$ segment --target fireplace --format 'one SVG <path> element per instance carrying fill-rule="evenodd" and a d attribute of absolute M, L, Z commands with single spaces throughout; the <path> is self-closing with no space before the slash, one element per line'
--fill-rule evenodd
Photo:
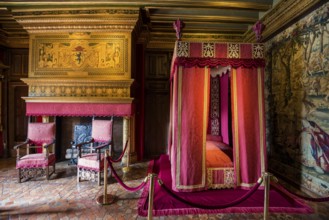
<path fill-rule="evenodd" d="M 41 8 L 36 11 L 16 8 L 13 12 L 13 17 L 28 31 L 30 39 L 29 48 L 29 70 L 28 77 L 21 80 L 28 85 L 28 97 L 23 97 L 26 103 L 26 111 L 28 116 L 56 117 L 57 128 L 60 134 L 59 141 L 61 146 L 59 156 L 63 159 L 66 148 L 70 147 L 69 143 L 73 138 L 72 130 L 75 124 L 82 123 L 90 123 L 92 117 L 105 117 L 116 116 L 114 128 L 118 130 L 114 137 L 115 147 L 122 146 L 129 138 L 130 154 L 130 161 L 134 161 L 135 153 L 134 147 L 135 143 L 135 117 L 134 98 L 130 96 L 135 73 L 134 50 L 141 27 L 140 11 L 138 7 L 126 9 L 114 8 L 73 9 L 55 8 L 51 10 Z"/>
<path fill-rule="evenodd" d="M 30 78 L 26 78 L 22 81 L 29 85 L 29 97 L 24 97 L 26 104 L 26 115 L 34 117 L 43 117 L 45 121 L 53 118 L 56 120 L 57 134 L 57 146 L 56 157 L 59 159 L 64 159 L 66 149 L 71 147 L 70 143 L 73 139 L 73 130 L 75 125 L 80 124 L 91 124 L 92 117 L 105 118 L 114 116 L 114 151 L 119 153 L 127 139 L 129 139 L 130 153 L 130 161 L 133 162 L 137 160 L 137 157 L 134 146 L 134 121 L 135 113 L 133 100 L 130 96 L 130 89 L 133 79 L 125 80 L 88 79 L 88 83 L 81 79 L 67 79 L 56 78 L 50 79 Z M 125 162 L 127 155 L 125 155 L 123 162 Z M 97 91 L 101 91 L 98 95 Z M 86 91 L 93 91 L 89 93 Z"/>

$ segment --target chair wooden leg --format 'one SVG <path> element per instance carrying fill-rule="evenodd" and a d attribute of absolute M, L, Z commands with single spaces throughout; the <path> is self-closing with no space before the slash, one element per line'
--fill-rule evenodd
<path fill-rule="evenodd" d="M 49 180 L 49 166 L 47 166 L 46 169 L 46 179 Z"/>
<path fill-rule="evenodd" d="M 101 172 L 99 170 L 98 175 L 98 184 L 100 187 L 101 183 Z M 105 177 L 104 176 L 104 178 L 105 178 Z"/>
<path fill-rule="evenodd" d="M 79 167 L 77 167 L 77 183 L 81 182 L 80 181 L 80 176 Z"/>
<path fill-rule="evenodd" d="M 21 169 L 18 169 L 18 183 L 21 183 Z"/>

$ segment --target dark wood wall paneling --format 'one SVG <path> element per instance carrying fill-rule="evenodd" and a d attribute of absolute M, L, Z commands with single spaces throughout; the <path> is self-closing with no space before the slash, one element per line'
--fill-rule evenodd
<path fill-rule="evenodd" d="M 14 156 L 13 147 L 16 144 L 25 140 L 27 132 L 27 125 L 26 108 L 25 101 L 20 97 L 28 96 L 28 86 L 19 79 L 28 77 L 28 49 L 7 49 L 5 56 L 6 64 L 10 67 L 8 70 L 5 81 L 6 85 L 4 89 L 6 90 L 5 93 L 4 113 L 4 117 L 6 121 L 4 124 L 4 129 L 6 130 L 6 134 L 5 140 L 7 143 L 7 156 Z"/>
<path fill-rule="evenodd" d="M 132 90 L 132 96 L 134 97 L 135 111 L 135 148 L 137 155 L 137 160 L 144 160 L 144 117 L 145 113 L 144 109 L 145 105 L 145 93 L 144 89 L 145 67 L 145 45 L 141 44 L 136 44 L 136 51 L 135 55 L 136 59 L 136 74 L 134 77 L 134 87 Z"/>
<path fill-rule="evenodd" d="M 149 51 L 146 53 L 145 72 L 145 145 L 144 154 L 145 158 L 153 158 L 159 155 L 167 152 L 167 143 L 169 122 L 170 90 L 170 67 L 172 56 L 172 52 L 166 51 L 154 52 L 156 51 Z"/>

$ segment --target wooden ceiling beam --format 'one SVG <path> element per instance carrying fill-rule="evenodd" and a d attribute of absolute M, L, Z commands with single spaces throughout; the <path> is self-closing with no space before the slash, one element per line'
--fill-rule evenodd
<path fill-rule="evenodd" d="M 182 1 L 174 0 L 164 0 L 160 1 L 156 0 L 141 1 L 129 0 L 111 0 L 107 1 L 103 0 L 101 1 L 97 0 L 83 1 L 74 0 L 76 1 L 69 0 L 63 1 L 41 1 L 37 0 L 31 1 L 6 1 L 0 2 L 0 6 L 9 7 L 51 7 L 51 8 L 60 6 L 61 7 L 70 7 L 73 5 L 86 6 L 90 7 L 91 6 L 112 6 L 125 7 L 129 6 L 148 7 L 165 7 L 176 8 L 180 7 L 187 8 L 212 8 L 231 9 L 250 10 L 265 11 L 269 10 L 272 6 L 271 1 L 262 2 L 242 1 L 232 1 L 234 2 L 228 0 L 224 1 L 212 1 L 208 0 L 204 1 L 196 0 L 186 0 Z"/>
<path fill-rule="evenodd" d="M 235 23 L 250 24 L 254 24 L 259 19 L 255 18 L 248 17 L 232 16 L 212 16 L 194 15 L 190 15 L 178 14 L 174 15 L 164 14 L 155 14 L 150 16 L 150 18 L 152 22 L 168 21 L 174 21 L 178 18 L 183 21 L 186 22 L 196 22 L 201 23 L 199 22 L 216 23 Z"/>
<path fill-rule="evenodd" d="M 235 35 L 244 36 L 245 31 L 243 30 L 222 30 L 224 29 L 218 30 L 203 30 L 201 34 L 199 29 L 197 30 L 187 30 L 182 34 L 197 34 L 202 35 L 213 34 L 211 35 L 217 34 L 217 35 L 219 34 L 224 35 L 222 34 L 229 35 Z M 153 32 L 152 33 L 156 32 L 159 33 L 167 33 L 165 34 L 172 33 L 165 29 L 155 29 L 151 31 Z"/>

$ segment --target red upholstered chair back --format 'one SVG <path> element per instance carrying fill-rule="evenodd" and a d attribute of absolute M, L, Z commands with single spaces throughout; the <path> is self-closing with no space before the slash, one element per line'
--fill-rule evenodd
<path fill-rule="evenodd" d="M 112 129 L 113 119 L 109 120 L 98 120 L 94 119 L 92 122 L 92 138 L 93 138 L 95 142 L 108 142 L 112 140 Z"/>
<path fill-rule="evenodd" d="M 48 144 L 52 142 L 55 138 L 55 123 L 29 123 L 28 126 L 28 139 L 30 139 L 31 143 L 40 146 L 43 144 Z"/>

